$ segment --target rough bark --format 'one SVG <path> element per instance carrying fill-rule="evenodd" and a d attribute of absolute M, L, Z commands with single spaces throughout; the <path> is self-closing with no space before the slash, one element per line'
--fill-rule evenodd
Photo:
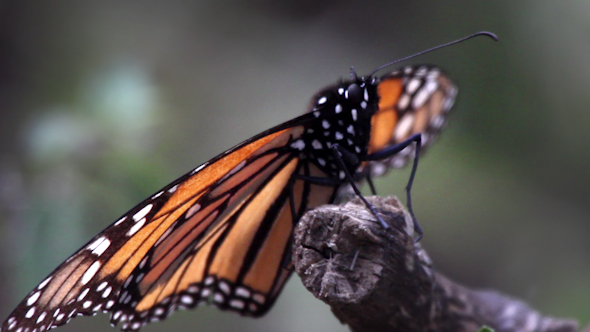
<path fill-rule="evenodd" d="M 523 302 L 494 291 L 471 290 L 452 281 L 433 270 L 428 255 L 415 240 L 412 219 L 396 198 L 369 197 L 369 201 L 381 214 L 390 227 L 386 230 L 358 199 L 341 206 L 327 205 L 309 212 L 300 221 L 295 231 L 293 254 L 294 265 L 305 286 L 318 298 L 330 305 L 335 316 L 354 332 L 379 331 L 426 331 L 473 332 L 484 326 L 494 328 L 496 332 L 563 332 L 578 331 L 577 321 L 544 317 Z"/>

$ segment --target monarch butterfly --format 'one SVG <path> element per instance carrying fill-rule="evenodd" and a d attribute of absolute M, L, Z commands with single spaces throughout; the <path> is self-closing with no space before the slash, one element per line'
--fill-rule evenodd
<path fill-rule="evenodd" d="M 43 331 L 65 324 L 76 315 L 95 315 L 99 311 L 110 312 L 113 326 L 121 322 L 123 331 L 136 331 L 149 322 L 163 319 L 179 308 L 192 308 L 201 303 L 210 303 L 249 316 L 261 316 L 270 309 L 291 273 L 288 262 L 291 231 L 299 218 L 309 209 L 334 201 L 339 188 L 355 179 L 381 174 L 390 167 L 401 167 L 411 158 L 412 142 L 418 141 L 417 148 L 429 146 L 443 126 L 458 90 L 445 74 L 431 65 L 408 66 L 380 77 L 355 77 L 322 90 L 313 98 L 310 112 L 261 133 L 228 150 L 174 181 L 136 206 L 92 239 L 53 271 L 50 275 L 29 293 L 3 324 L 0 331 L 30 332 Z"/>

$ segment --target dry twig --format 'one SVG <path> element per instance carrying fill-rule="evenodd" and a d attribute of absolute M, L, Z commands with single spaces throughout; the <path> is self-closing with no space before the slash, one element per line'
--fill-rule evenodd
<path fill-rule="evenodd" d="M 578 332 L 576 321 L 544 317 L 521 301 L 493 291 L 472 290 L 457 284 L 433 270 L 429 258 L 419 243 L 414 242 L 412 219 L 396 198 L 370 197 L 369 202 L 383 215 L 384 219 L 391 227 L 386 230 L 358 199 L 341 206 L 328 205 L 306 213 L 295 230 L 293 260 L 296 270 L 306 287 L 318 298 L 330 305 L 337 318 L 354 332 L 404 331 L 473 332 L 485 325 L 493 328 L 498 332 Z"/>

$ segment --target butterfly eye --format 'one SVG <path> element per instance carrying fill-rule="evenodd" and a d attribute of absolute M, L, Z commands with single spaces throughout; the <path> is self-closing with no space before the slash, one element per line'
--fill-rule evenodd
<path fill-rule="evenodd" d="M 346 91 L 346 96 L 349 101 L 353 103 L 360 103 L 363 99 L 363 95 L 361 87 L 358 84 L 354 83 L 350 85 Z"/>

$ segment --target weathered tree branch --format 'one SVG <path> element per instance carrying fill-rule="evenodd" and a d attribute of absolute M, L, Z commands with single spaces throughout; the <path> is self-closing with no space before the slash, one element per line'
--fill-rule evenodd
<path fill-rule="evenodd" d="M 544 317 L 521 301 L 496 292 L 471 290 L 455 283 L 433 270 L 428 256 L 419 243 L 414 242 L 412 219 L 396 198 L 370 197 L 369 202 L 383 214 L 384 219 L 391 227 L 387 230 L 378 223 L 375 218 L 358 199 L 341 206 L 328 205 L 309 212 L 301 219 L 295 231 L 293 258 L 296 270 L 306 287 L 318 298 L 330 305 L 335 316 L 350 327 L 353 332 L 379 331 L 426 331 L 473 332 L 485 325 L 493 328 L 498 332 L 568 332 L 578 331 L 576 321 Z"/>

